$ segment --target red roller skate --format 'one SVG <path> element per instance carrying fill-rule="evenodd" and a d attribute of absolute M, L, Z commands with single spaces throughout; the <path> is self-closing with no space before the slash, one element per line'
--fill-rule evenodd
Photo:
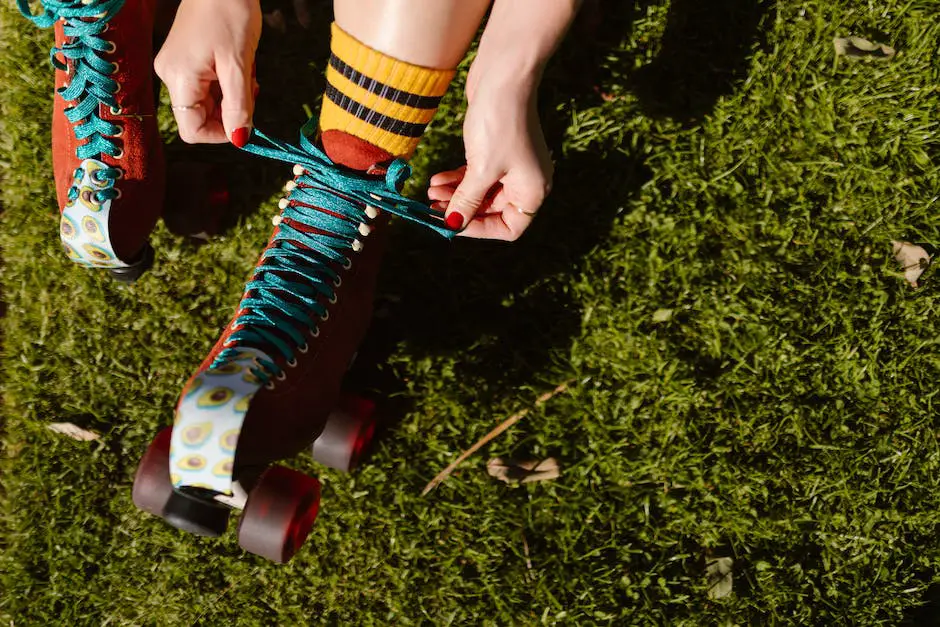
<path fill-rule="evenodd" d="M 345 470 L 354 466 L 372 435 L 371 404 L 340 400 L 340 383 L 370 321 L 374 288 L 383 252 L 390 213 L 423 224 L 450 238 L 454 234 L 435 211 L 400 194 L 401 185 L 411 172 L 404 162 L 365 142 L 335 130 L 323 134 L 321 152 L 308 137 L 317 128 L 312 120 L 302 130 L 300 148 L 275 141 L 256 131 L 246 151 L 294 164 L 294 179 L 285 186 L 290 195 L 280 201 L 275 230 L 258 263 L 235 315 L 206 359 L 183 390 L 171 435 L 160 434 L 142 461 L 135 481 L 134 500 L 138 507 L 161 516 L 178 528 L 207 535 L 219 535 L 225 530 L 230 508 L 244 509 L 238 534 L 241 547 L 275 561 L 286 561 L 301 547 L 316 515 L 319 490 L 316 479 L 271 464 L 313 446 L 313 455 L 324 464 Z"/>
<path fill-rule="evenodd" d="M 60 211 L 60 235 L 68 256 L 79 265 L 108 269 L 115 278 L 126 283 L 137 279 L 153 262 L 153 252 L 147 240 L 162 210 L 165 177 L 161 142 L 155 116 L 152 37 L 157 0 L 42 0 L 43 13 L 32 16 L 27 0 L 16 0 L 21 12 L 40 27 L 54 27 L 56 41 L 51 53 L 56 89 L 52 125 L 53 166 Z"/>

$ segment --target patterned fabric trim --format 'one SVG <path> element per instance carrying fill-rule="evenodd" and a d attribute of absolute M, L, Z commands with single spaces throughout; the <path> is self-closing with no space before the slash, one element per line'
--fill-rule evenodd
<path fill-rule="evenodd" d="M 170 460 L 170 475 L 172 484 L 177 488 L 188 486 L 209 489 L 227 495 L 232 494 L 234 459 L 240 433 L 251 399 L 264 383 L 252 371 L 259 361 L 271 361 L 270 357 L 261 351 L 253 348 L 240 348 L 235 356 L 223 363 L 196 374 L 184 390 L 178 405 L 171 439 Z"/>
<path fill-rule="evenodd" d="M 117 257 L 110 241 L 109 222 L 112 200 L 100 198 L 100 192 L 113 188 L 114 181 L 106 178 L 102 180 L 94 174 L 110 168 L 104 163 L 94 159 L 87 159 L 82 162 L 77 170 L 73 188 L 77 191 L 62 210 L 60 221 L 60 238 L 67 254 L 72 261 L 84 266 L 100 268 L 121 268 L 129 266 Z"/>

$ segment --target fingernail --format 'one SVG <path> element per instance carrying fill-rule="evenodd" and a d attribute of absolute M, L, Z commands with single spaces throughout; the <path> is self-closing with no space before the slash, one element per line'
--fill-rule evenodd
<path fill-rule="evenodd" d="M 232 144 L 239 148 L 243 148 L 249 141 L 251 133 L 251 127 L 242 127 L 235 130 L 232 134 L 231 140 Z"/>
<path fill-rule="evenodd" d="M 460 230 L 463 226 L 463 218 L 461 214 L 456 211 L 451 213 L 445 217 L 445 222 L 448 228 L 452 230 Z"/>

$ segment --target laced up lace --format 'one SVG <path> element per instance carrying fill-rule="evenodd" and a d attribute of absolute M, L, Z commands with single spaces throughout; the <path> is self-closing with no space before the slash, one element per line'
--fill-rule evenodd
<path fill-rule="evenodd" d="M 37 16 L 32 14 L 27 0 L 16 0 L 21 13 L 42 28 L 52 27 L 59 19 L 64 21 L 63 30 L 67 43 L 61 47 L 52 47 L 50 54 L 51 63 L 57 70 L 69 72 L 69 60 L 73 63 L 69 83 L 57 91 L 65 101 L 75 101 L 75 105 L 65 109 L 66 117 L 72 125 L 76 138 L 87 141 L 77 148 L 77 157 L 84 160 L 106 154 L 119 159 L 122 154 L 121 147 L 113 139 L 122 133 L 121 127 L 99 117 L 99 105 L 106 105 L 115 116 L 121 111 L 115 97 L 120 85 L 111 77 L 118 69 L 116 64 L 104 59 L 100 55 L 115 52 L 114 44 L 102 37 L 110 20 L 120 11 L 126 0 L 42 0 L 43 12 Z M 107 168 L 95 173 L 99 180 L 115 180 L 121 176 L 118 168 Z M 102 202 L 116 197 L 117 190 L 109 188 L 96 192 L 96 200 Z"/>
<path fill-rule="evenodd" d="M 314 118 L 302 128 L 299 147 L 275 140 L 256 130 L 245 150 L 254 154 L 294 164 L 295 180 L 288 184 L 289 195 L 280 201 L 281 214 L 275 220 L 279 228 L 248 283 L 227 344 L 214 361 L 215 368 L 239 356 L 241 347 L 272 348 L 290 365 L 296 364 L 295 351 L 303 353 L 307 350 L 306 330 L 313 338 L 319 334 L 318 324 L 328 318 L 327 304 L 335 302 L 340 279 L 336 267 L 351 268 L 353 254 L 363 247 L 361 237 L 368 236 L 371 222 L 381 210 L 425 226 L 448 238 L 456 234 L 445 226 L 440 214 L 421 203 L 404 196 L 399 192 L 412 171 L 400 158 L 393 161 L 382 178 L 340 167 L 308 139 L 317 130 Z M 272 361 L 259 359 L 253 373 L 267 384 L 284 376 L 282 368 Z"/>

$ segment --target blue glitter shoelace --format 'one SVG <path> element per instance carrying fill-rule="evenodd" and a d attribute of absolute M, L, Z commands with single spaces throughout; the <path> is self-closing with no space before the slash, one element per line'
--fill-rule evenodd
<path fill-rule="evenodd" d="M 450 239 L 457 234 L 444 225 L 441 213 L 402 195 L 400 190 L 412 171 L 400 158 L 393 161 L 382 178 L 340 167 L 308 139 L 317 129 L 316 119 L 311 119 L 302 127 L 299 147 L 275 140 L 255 129 L 245 150 L 253 154 L 294 164 L 295 179 L 288 197 L 282 201 L 278 232 L 260 260 L 246 289 L 233 327 L 238 327 L 213 363 L 213 368 L 237 358 L 241 345 L 262 349 L 272 346 L 289 364 L 295 360 L 295 351 L 306 352 L 305 329 L 316 337 L 319 323 L 328 315 L 325 303 L 335 302 L 339 278 L 336 267 L 349 268 L 354 261 L 350 258 L 362 245 L 360 238 L 367 236 L 370 222 L 376 214 L 371 207 L 425 226 Z M 272 361 L 263 360 L 253 372 L 265 383 L 281 374 L 282 368 Z M 316 229 L 315 234 L 304 229 Z"/>

